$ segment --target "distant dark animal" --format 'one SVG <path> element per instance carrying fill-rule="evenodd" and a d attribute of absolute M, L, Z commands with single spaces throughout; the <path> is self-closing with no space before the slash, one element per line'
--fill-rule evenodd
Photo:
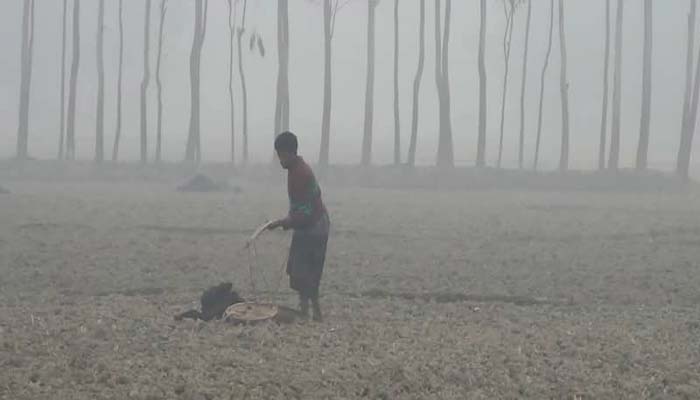
<path fill-rule="evenodd" d="M 197 174 L 187 182 L 177 188 L 178 191 L 185 192 L 219 192 L 232 190 L 230 186 L 227 182 L 218 182 L 202 174 Z"/>
<path fill-rule="evenodd" d="M 175 316 L 175 320 L 179 321 L 186 318 L 193 319 L 200 319 L 204 321 L 210 321 L 214 319 L 221 319 L 224 313 L 228 307 L 234 304 L 244 302 L 244 300 L 234 291 L 232 291 L 232 283 L 226 282 L 205 290 L 200 299 L 201 305 L 201 311 L 197 310 L 190 310 Z"/>

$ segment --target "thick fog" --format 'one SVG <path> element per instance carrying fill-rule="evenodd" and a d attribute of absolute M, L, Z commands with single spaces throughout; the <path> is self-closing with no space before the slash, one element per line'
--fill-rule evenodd
<path fill-rule="evenodd" d="M 571 131 L 571 168 L 595 168 L 600 126 L 604 43 L 605 1 L 568 1 L 565 12 L 570 89 Z M 653 60 L 653 85 L 649 167 L 672 169 L 678 149 L 684 88 L 688 1 L 654 1 Z M 366 66 L 367 5 L 362 1 L 352 1 L 338 12 L 333 48 L 333 103 L 330 156 L 333 163 L 360 163 Z M 291 129 L 300 136 L 302 153 L 312 162 L 318 158 L 323 92 L 323 13 L 320 1 L 292 0 L 289 4 L 291 52 L 290 69 Z M 62 1 L 53 0 L 36 1 L 36 30 L 29 124 L 29 153 L 35 158 L 56 158 L 59 126 Z M 472 164 L 476 153 L 479 81 L 477 63 L 479 27 L 479 2 L 461 0 L 453 2 L 450 50 L 450 81 L 455 159 L 458 164 Z M 164 93 L 164 159 L 176 161 L 184 158 L 189 116 L 189 58 L 194 24 L 193 1 L 169 0 L 164 30 L 163 87 Z M 210 0 L 202 64 L 202 149 L 204 161 L 225 161 L 229 158 L 230 123 L 228 97 L 229 40 L 227 2 Z M 264 58 L 245 49 L 244 60 L 248 80 L 251 159 L 268 160 L 273 132 L 277 61 L 276 38 L 276 1 L 249 1 L 247 29 L 262 34 L 267 52 Z M 22 2 L 18 0 L 0 1 L 0 157 L 7 158 L 15 154 L 20 73 Z M 643 1 L 627 1 L 625 11 L 623 57 L 621 167 L 632 167 L 639 134 L 642 84 Z M 390 163 L 393 155 L 393 2 L 382 0 L 377 7 L 377 52 L 373 163 Z M 139 92 L 143 71 L 143 40 L 144 0 L 124 1 L 125 47 L 123 160 L 136 160 L 139 153 Z M 78 84 L 77 158 L 93 159 L 97 83 L 96 48 L 97 1 L 83 1 L 81 12 L 81 60 Z M 504 59 L 503 54 L 504 14 L 502 1 L 488 0 L 486 56 L 488 79 L 487 163 L 493 164 L 497 154 Z M 426 1 L 426 61 L 420 100 L 420 118 L 417 157 L 420 164 L 434 164 L 437 144 L 438 106 L 434 67 L 434 2 Z M 400 1 L 400 68 L 402 155 L 405 159 L 410 131 L 412 84 L 417 65 L 418 41 L 418 0 Z M 549 0 L 534 0 L 526 107 L 526 164 L 531 164 L 536 125 L 540 75 L 547 44 Z M 515 17 L 506 117 L 504 166 L 516 165 L 520 115 L 519 102 L 526 11 L 521 7 Z M 554 167 L 559 157 L 561 119 L 557 22 L 555 15 L 554 45 L 547 80 L 542 147 L 543 166 Z M 106 105 L 105 154 L 111 151 L 115 125 L 117 64 L 118 58 L 117 1 L 107 1 L 105 19 Z M 153 78 L 149 90 L 149 156 L 153 154 L 155 131 L 155 84 Z M 155 69 L 159 1 L 153 1 L 151 30 L 151 69 Z M 237 139 L 240 143 L 241 103 L 238 70 L 234 69 Z M 68 63 L 71 56 L 69 11 Z M 695 145 L 694 160 L 700 157 L 700 146 Z"/>

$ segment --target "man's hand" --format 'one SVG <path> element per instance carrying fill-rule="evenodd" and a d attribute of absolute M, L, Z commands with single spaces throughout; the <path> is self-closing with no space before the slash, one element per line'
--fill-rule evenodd
<path fill-rule="evenodd" d="M 276 230 L 274 229 L 282 228 L 286 230 L 286 224 L 284 219 L 280 219 L 273 222 L 269 225 L 267 229 L 270 230 Z"/>

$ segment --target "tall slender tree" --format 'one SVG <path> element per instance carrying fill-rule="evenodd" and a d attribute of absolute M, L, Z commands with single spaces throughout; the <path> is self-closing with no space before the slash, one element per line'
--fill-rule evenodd
<path fill-rule="evenodd" d="M 420 5 L 419 40 L 419 45 L 418 64 L 417 69 L 413 83 L 412 119 L 411 130 L 411 134 L 407 159 L 407 164 L 412 167 L 415 165 L 417 138 L 419 115 L 419 97 L 425 60 L 425 0 L 420 0 L 419 7 Z"/>
<path fill-rule="evenodd" d="M 531 0 L 526 0 L 527 12 L 525 35 L 525 40 L 522 73 L 520 103 L 520 129 L 519 146 L 518 165 L 521 170 L 523 168 L 524 158 L 525 132 L 525 101 L 528 66 L 529 43 L 532 13 L 532 7 Z"/>
<path fill-rule="evenodd" d="M 33 61 L 34 33 L 34 21 L 35 7 L 34 0 L 24 0 L 24 5 L 22 27 L 21 58 L 21 81 L 20 85 L 19 118 L 17 138 L 17 158 L 21 160 L 28 158 L 28 140 L 29 108 Z"/>
<path fill-rule="evenodd" d="M 228 86 L 230 113 L 230 162 L 235 165 L 236 159 L 235 124 L 235 116 L 233 84 L 233 75 L 234 63 L 233 65 L 234 51 L 236 13 L 238 0 L 233 3 L 232 0 L 227 0 L 229 13 L 228 17 L 229 37 L 229 59 Z"/>
<path fill-rule="evenodd" d="M 637 152 L 636 165 L 637 170 L 643 170 L 647 169 L 648 150 L 650 131 L 651 103 L 652 87 L 652 44 L 653 40 L 652 29 L 652 0 L 644 0 L 644 15 L 645 19 L 644 26 L 643 85 L 641 118 L 640 125 L 640 133 Z"/>
<path fill-rule="evenodd" d="M 559 0 L 559 23 L 560 63 L 560 87 L 562 114 L 562 133 L 559 168 L 560 171 L 567 171 L 569 162 L 570 133 L 569 118 L 570 120 L 569 109 L 569 93 L 568 95 L 569 84 L 567 76 L 567 55 L 565 31 L 564 4 L 564 0 Z"/>
<path fill-rule="evenodd" d="M 506 20 L 503 42 L 504 62 L 504 73 L 501 104 L 500 134 L 498 154 L 497 167 L 501 169 L 502 161 L 503 146 L 504 136 L 505 110 L 507 99 L 508 82 L 510 67 L 510 59 L 512 36 L 514 24 L 515 6 L 515 0 L 503 0 Z"/>
<path fill-rule="evenodd" d="M 439 132 L 437 156 L 437 165 L 440 167 L 450 167 L 454 166 L 454 159 L 451 116 L 451 106 L 449 76 L 449 44 L 451 25 L 451 0 L 445 0 L 444 30 L 441 26 L 441 9 L 440 0 L 436 0 L 436 23 L 435 27 L 436 39 L 436 85 L 438 90 L 439 112 Z"/>
<path fill-rule="evenodd" d="M 157 129 L 156 146 L 155 159 L 156 163 L 160 163 L 162 158 L 162 121 L 163 109 L 162 90 L 161 67 L 162 59 L 163 37 L 164 26 L 167 10 L 167 0 L 161 0 L 160 11 L 158 46 L 156 68 L 157 101 Z"/>
<path fill-rule="evenodd" d="M 694 133 L 696 128 L 697 118 L 698 103 L 700 95 L 700 51 L 696 63 L 694 82 L 690 88 L 686 88 L 686 94 L 690 94 L 691 98 L 687 101 L 688 105 L 684 112 L 685 116 L 681 136 L 678 153 L 676 171 L 677 175 L 682 178 L 687 180 L 689 176 L 690 165 L 692 150 Z M 691 10 L 688 23 L 689 29 L 688 47 L 690 52 L 693 52 L 693 38 L 695 28 L 696 0 L 691 1 Z M 688 63 L 692 71 L 692 58 Z M 694 81 L 691 76 L 690 81 Z"/>
<path fill-rule="evenodd" d="M 66 158 L 69 160 L 74 160 L 76 155 L 75 147 L 75 126 L 76 108 L 77 86 L 78 77 L 80 62 L 80 0 L 74 0 L 73 15 L 72 50 L 72 58 L 68 105 L 66 135 Z"/>
<path fill-rule="evenodd" d="M 399 87 L 399 0 L 395 0 L 394 5 L 394 164 L 398 166 L 401 162 L 401 133 L 400 122 Z"/>
<path fill-rule="evenodd" d="M 278 37 L 278 69 L 277 88 L 275 116 L 275 125 L 274 136 L 289 129 L 290 98 L 289 97 L 289 39 L 289 27 L 288 0 L 278 0 L 278 13 L 277 17 Z"/>
<path fill-rule="evenodd" d="M 98 87 L 97 100 L 96 123 L 95 162 L 100 163 L 104 162 L 104 108 L 105 86 L 104 53 L 104 14 L 105 0 L 99 0 L 98 13 L 97 40 L 97 52 Z"/>
<path fill-rule="evenodd" d="M 244 165 L 248 163 L 249 156 L 248 141 L 248 110 L 247 91 L 244 67 L 242 47 L 242 38 L 245 31 L 245 26 L 247 6 L 247 0 L 243 0 L 243 9 L 241 25 L 238 29 L 237 36 L 238 60 L 238 66 L 242 92 L 242 102 L 243 112 L 242 119 L 243 125 L 242 129 L 243 139 L 243 159 Z"/>
<path fill-rule="evenodd" d="M 486 128 L 487 98 L 487 78 L 485 66 L 485 53 L 486 31 L 486 0 L 480 0 L 480 23 L 479 46 L 478 56 L 479 76 L 479 111 L 478 134 L 478 138 L 476 162 L 477 167 L 485 167 L 486 141 Z"/>
<path fill-rule="evenodd" d="M 365 99 L 364 120 L 364 130 L 362 146 L 362 165 L 367 166 L 371 163 L 372 153 L 373 127 L 374 96 L 375 64 L 375 43 L 376 11 L 378 0 L 367 0 L 368 8 L 367 35 L 367 69 Z"/>
<path fill-rule="evenodd" d="M 61 89 L 60 93 L 61 97 L 60 102 L 60 125 L 59 132 L 58 155 L 58 159 L 61 160 L 64 158 L 65 125 L 65 98 L 66 52 L 67 26 L 68 0 L 63 0 L 62 36 L 61 70 Z"/>
<path fill-rule="evenodd" d="M 319 156 L 319 165 L 323 171 L 329 164 L 330 142 L 330 128 L 331 122 L 332 100 L 332 41 L 334 34 L 335 23 L 337 14 L 341 7 L 340 0 L 323 0 L 324 47 L 324 78 L 323 101 L 323 106 L 321 128 L 321 140 Z"/>
<path fill-rule="evenodd" d="M 624 12 L 624 0 L 618 0 L 617 7 L 615 45 L 615 57 L 613 97 L 612 123 L 610 151 L 608 167 L 613 170 L 617 170 L 619 166 L 620 140 L 621 118 L 621 102 L 622 68 L 622 47 Z"/>
<path fill-rule="evenodd" d="M 606 14 L 605 22 L 606 26 L 605 31 L 605 49 L 603 75 L 603 93 L 601 119 L 598 164 L 598 169 L 601 170 L 605 169 L 607 131 L 608 119 L 609 87 L 609 76 L 610 44 L 610 25 L 611 21 L 610 14 L 610 0 L 605 0 Z"/>
<path fill-rule="evenodd" d="M 117 94 L 117 105 L 115 135 L 112 156 L 112 161 L 115 162 L 118 160 L 118 153 L 120 142 L 122 126 L 122 91 L 123 69 L 124 39 L 123 10 L 123 0 L 119 0 L 118 18 L 119 32 L 119 60 L 118 71 Z"/>
<path fill-rule="evenodd" d="M 548 45 L 544 63 L 541 74 L 540 83 L 540 93 L 538 113 L 538 119 L 534 158 L 533 165 L 533 169 L 537 171 L 539 159 L 539 153 L 541 141 L 543 108 L 546 74 L 549 64 L 552 49 L 554 18 L 554 0 L 550 0 L 550 17 L 548 41 Z"/>
<path fill-rule="evenodd" d="M 686 57 L 686 76 L 681 129 L 681 139 L 685 134 L 687 127 L 688 117 L 690 105 L 692 99 L 693 81 L 693 62 L 695 45 L 694 42 L 697 5 L 697 0 L 690 0 L 690 12 L 689 12 L 687 25 L 688 25 Z"/>
<path fill-rule="evenodd" d="M 144 51 L 143 53 L 144 69 L 140 92 L 140 137 L 141 163 L 144 164 L 147 162 L 147 138 L 148 134 L 147 117 L 147 92 L 150 80 L 150 30 L 151 0 L 146 0 L 145 3 L 144 38 Z"/>
<path fill-rule="evenodd" d="M 208 0 L 195 0 L 195 23 L 192 49 L 190 55 L 190 79 L 191 91 L 190 89 L 191 100 L 190 107 L 191 107 L 188 137 L 186 149 L 186 160 L 192 162 L 197 162 L 201 161 L 200 113 L 200 82 L 201 54 L 206 32 L 208 5 Z"/>

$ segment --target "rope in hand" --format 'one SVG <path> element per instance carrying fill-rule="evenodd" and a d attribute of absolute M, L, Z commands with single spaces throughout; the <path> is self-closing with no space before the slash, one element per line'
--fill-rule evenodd
<path fill-rule="evenodd" d="M 258 292 L 255 285 L 255 276 L 254 269 L 260 272 L 256 243 L 257 238 L 264 232 L 268 230 L 270 225 L 274 222 L 270 221 L 257 228 L 248 240 L 245 247 L 248 251 L 248 268 L 251 292 L 254 298 L 258 298 Z M 276 294 L 278 290 L 284 275 L 288 261 L 288 252 L 282 263 L 279 277 L 275 283 L 274 288 L 268 283 L 264 273 L 260 273 L 264 284 L 267 289 L 269 294 Z"/>

